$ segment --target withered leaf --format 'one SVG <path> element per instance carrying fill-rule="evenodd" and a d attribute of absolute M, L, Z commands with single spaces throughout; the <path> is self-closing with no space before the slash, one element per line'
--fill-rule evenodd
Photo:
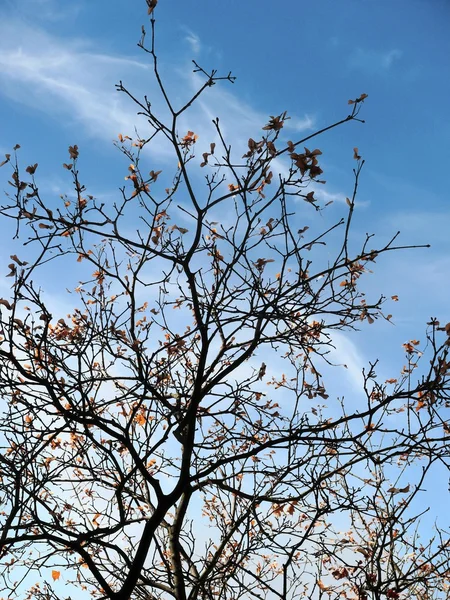
<path fill-rule="evenodd" d="M 75 160 L 79 157 L 78 146 L 76 145 L 73 146 L 69 146 L 69 154 L 71 159 Z"/>
<path fill-rule="evenodd" d="M 33 164 L 35 165 L 31 165 L 26 168 L 26 172 L 27 172 L 32 175 L 34 174 L 38 166 L 38 163 Z"/>

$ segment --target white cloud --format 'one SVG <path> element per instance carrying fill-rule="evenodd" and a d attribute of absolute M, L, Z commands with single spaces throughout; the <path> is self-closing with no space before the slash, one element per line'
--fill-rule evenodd
<path fill-rule="evenodd" d="M 155 89 L 143 89 L 142 74 L 151 68 L 148 64 L 132 57 L 102 54 L 96 51 L 91 42 L 77 38 L 61 39 L 36 27 L 31 27 L 18 20 L 0 25 L 0 93 L 35 110 L 41 111 L 69 126 L 81 126 L 88 135 L 110 141 L 120 132 L 132 135 L 136 124 L 141 135 L 145 135 L 147 125 L 136 118 L 136 108 L 132 101 L 116 91 L 113 85 L 126 75 L 124 83 L 139 98 L 148 93 L 152 100 L 152 106 L 157 112 L 164 109 Z M 222 129 L 228 141 L 242 153 L 246 150 L 248 137 L 259 135 L 269 115 L 255 109 L 247 103 L 243 102 L 226 87 L 226 81 L 208 90 L 180 121 L 179 133 L 184 135 L 184 128 L 194 130 L 206 144 L 214 140 L 215 133 L 211 123 L 213 118 L 220 116 Z M 184 90 L 195 90 L 204 82 L 198 74 L 194 74 L 186 56 L 186 70 L 172 70 L 168 77 L 169 92 L 180 107 L 187 98 L 180 97 Z M 286 130 L 295 133 L 313 129 L 314 119 L 309 115 L 298 117 L 294 115 L 286 124 Z M 189 31 L 187 38 L 193 50 L 200 51 L 201 43 L 197 35 Z M 157 151 L 160 157 L 171 150 L 160 143 Z M 179 78 L 187 85 L 179 86 Z"/>
<path fill-rule="evenodd" d="M 361 371 L 368 366 L 368 362 L 363 355 L 356 344 L 344 333 L 335 330 L 331 335 L 333 344 L 335 349 L 331 351 L 328 357 L 333 364 L 345 366 L 340 373 L 342 376 L 337 387 L 334 391 L 341 394 L 345 386 L 342 385 L 342 377 L 354 392 L 362 393 L 364 379 Z M 332 374 L 336 375 L 336 370 Z M 331 381 L 332 377 L 327 378 Z"/>
<path fill-rule="evenodd" d="M 402 58 L 403 53 L 400 49 L 396 48 L 388 50 L 369 50 L 360 48 L 356 48 L 350 56 L 348 60 L 348 65 L 352 68 L 362 69 L 366 71 L 375 72 L 385 72 L 391 69 L 392 66 Z"/>
<path fill-rule="evenodd" d="M 316 198 L 317 198 L 324 204 L 332 202 L 343 204 L 347 204 L 347 197 L 344 193 L 338 192 L 330 192 L 323 186 L 316 185 L 312 185 L 310 188 L 314 190 Z M 370 205 L 370 201 L 366 200 L 355 199 L 355 206 L 360 207 L 367 207 Z"/>
<path fill-rule="evenodd" d="M 0 25 L 0 71 L 1 93 L 16 101 L 60 119 L 66 124 L 81 124 L 89 135 L 96 136 L 110 140 L 122 131 L 133 131 L 136 120 L 134 107 L 115 91 L 114 85 L 125 72 L 133 77 L 137 77 L 138 73 L 148 69 L 147 65 L 131 58 L 118 56 L 109 56 L 93 52 L 86 42 L 78 39 L 60 40 L 36 28 L 31 28 L 18 21 Z"/>
<path fill-rule="evenodd" d="M 201 42 L 199 36 L 196 34 L 191 30 L 187 28 L 185 28 L 185 30 L 187 34 L 185 37 L 185 41 L 190 45 L 192 51 L 195 55 L 199 54 L 202 48 Z"/>
<path fill-rule="evenodd" d="M 77 2 L 62 2 L 59 0 L 3 0 L 3 8 L 11 12 L 10 14 L 23 16 L 25 18 L 32 16 L 33 21 L 57 22 L 67 19 L 73 20 L 80 12 L 83 8 L 83 4 L 81 0 L 77 0 Z"/>
<path fill-rule="evenodd" d="M 402 57 L 402 52 L 398 49 L 393 49 L 388 52 L 381 55 L 381 63 L 384 68 L 389 69 L 394 62 Z"/>

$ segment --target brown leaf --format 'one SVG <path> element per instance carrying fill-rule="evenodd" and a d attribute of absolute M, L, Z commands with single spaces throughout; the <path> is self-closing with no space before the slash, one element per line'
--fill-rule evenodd
<path fill-rule="evenodd" d="M 38 166 L 38 163 L 33 164 L 35 165 L 31 165 L 26 168 L 26 172 L 27 172 L 32 175 L 34 174 Z"/>
<path fill-rule="evenodd" d="M 253 263 L 259 272 L 262 272 L 264 268 L 267 263 L 274 262 L 274 259 L 268 259 L 260 258 L 255 262 Z"/>
<path fill-rule="evenodd" d="M 392 487 L 387 490 L 388 492 L 393 494 L 404 493 L 408 493 L 410 490 L 410 484 L 408 484 L 408 485 L 402 488 L 400 488 Z"/>
<path fill-rule="evenodd" d="M 11 310 L 11 305 L 8 301 L 4 299 L 0 299 L 0 305 L 6 306 L 5 307 L 9 310 Z"/>
<path fill-rule="evenodd" d="M 361 157 L 358 152 L 358 147 L 355 147 L 354 150 L 354 154 L 353 158 L 356 160 L 360 160 L 361 158 Z"/>
<path fill-rule="evenodd" d="M 10 161 L 10 154 L 5 154 L 5 159 L 4 161 L 0 163 L 0 167 L 4 165 L 5 164 Z"/>
<path fill-rule="evenodd" d="M 161 170 L 157 171 L 156 172 L 152 170 L 149 174 L 151 178 L 155 183 L 159 175 L 162 171 Z"/>
<path fill-rule="evenodd" d="M 158 0 L 147 0 L 148 10 L 148 15 L 152 14 L 157 4 Z"/>
<path fill-rule="evenodd" d="M 11 255 L 10 258 L 20 266 L 24 266 L 28 264 L 26 261 L 23 261 L 23 262 L 16 256 L 18 255 Z"/>
<path fill-rule="evenodd" d="M 76 145 L 73 146 L 69 146 L 69 154 L 71 159 L 75 160 L 79 157 L 78 146 Z"/>
<path fill-rule="evenodd" d="M 266 130 L 270 130 L 279 131 L 284 125 L 284 121 L 282 117 L 282 115 L 278 116 L 271 116 L 268 124 L 261 129 Z"/>
<path fill-rule="evenodd" d="M 7 266 L 10 270 L 10 273 L 5 277 L 11 277 L 15 276 L 17 269 L 13 262 Z"/>

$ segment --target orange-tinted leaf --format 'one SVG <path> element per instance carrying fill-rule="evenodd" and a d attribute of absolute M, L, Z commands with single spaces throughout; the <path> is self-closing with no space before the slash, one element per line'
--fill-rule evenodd
<path fill-rule="evenodd" d="M 283 508 L 282 506 L 278 504 L 274 504 L 272 507 L 273 512 L 271 513 L 276 517 L 280 517 L 283 513 Z"/>
<path fill-rule="evenodd" d="M 146 422 L 146 418 L 143 413 L 138 413 L 135 417 L 135 419 L 134 419 L 139 425 L 144 426 Z"/>
<path fill-rule="evenodd" d="M 56 581 L 60 578 L 60 571 L 56 570 L 52 570 L 52 578 L 55 582 Z"/>
<path fill-rule="evenodd" d="M 319 579 L 318 581 L 317 579 L 317 584 L 320 589 L 320 590 L 325 591 L 329 589 L 329 586 L 328 586 L 323 582 Z"/>

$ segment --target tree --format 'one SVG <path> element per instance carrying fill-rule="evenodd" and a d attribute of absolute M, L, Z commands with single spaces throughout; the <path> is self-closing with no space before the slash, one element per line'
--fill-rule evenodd
<path fill-rule="evenodd" d="M 383 313 L 384 296 L 368 301 L 359 284 L 380 255 L 399 248 L 395 236 L 384 246 L 372 250 L 369 235 L 357 250 L 352 235 L 352 221 L 363 160 L 355 147 L 354 189 L 343 218 L 327 231 L 298 227 L 294 199 L 319 214 L 323 209 L 310 185 L 320 185 L 320 150 L 303 146 L 330 129 L 359 120 L 366 93 L 349 102 L 349 116 L 296 142 L 283 136 L 287 113 L 272 117 L 239 158 L 226 140 L 217 118 L 215 141 L 200 140 L 193 131 L 179 131 L 180 119 L 211 86 L 235 80 L 194 65 L 204 84 L 180 109 L 175 106 L 160 74 L 155 47 L 155 0 L 147 0 L 151 31 L 148 45 L 144 28 L 140 46 L 153 62 L 155 78 L 167 106 L 168 120 L 155 113 L 150 100 L 137 98 L 120 83 L 117 87 L 134 101 L 153 129 L 149 137 L 119 135 L 117 146 L 131 163 L 119 200 L 106 206 L 87 194 L 78 169 L 80 149 L 73 144 L 65 168 L 72 178 L 74 194 L 50 205 L 41 195 L 35 174 L 38 164 L 20 169 L 16 149 L 3 162 L 11 167 L 13 188 L 0 212 L 17 223 L 17 234 L 32 248 L 26 258 L 11 255 L 12 298 L 1 300 L 0 386 L 2 398 L 0 473 L 2 586 L 9 598 L 67 598 L 62 581 L 98 598 L 125 599 L 345 598 L 350 600 L 448 597 L 450 543 L 446 533 L 438 529 L 428 541 L 419 539 L 417 499 L 434 463 L 449 464 L 449 325 L 430 320 L 425 348 L 415 339 L 405 344 L 406 363 L 400 374 L 384 382 L 376 378 L 376 364 L 367 365 L 358 409 L 328 395 L 321 372 L 328 366 L 335 333 L 391 317 Z M 48 265 L 61 261 L 82 280 L 68 299 L 73 305 L 68 315 L 56 315 L 37 282 Z M 154 168 L 146 150 L 162 139 L 171 145 L 174 169 L 169 175 Z M 321 251 L 330 240 L 334 247 L 333 261 Z"/>

